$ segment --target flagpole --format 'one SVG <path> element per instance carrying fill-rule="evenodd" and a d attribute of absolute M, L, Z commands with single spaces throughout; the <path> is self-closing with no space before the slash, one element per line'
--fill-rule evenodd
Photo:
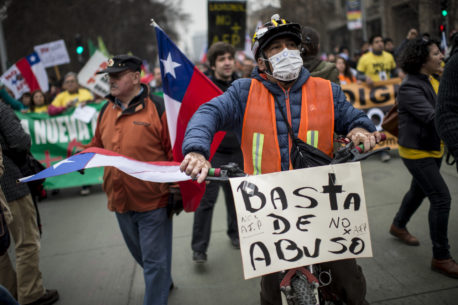
<path fill-rule="evenodd" d="M 149 19 L 151 20 L 151 22 L 150 26 L 155 27 L 159 27 L 157 23 L 155 22 L 153 18 Z"/>
<path fill-rule="evenodd" d="M 57 65 L 55 65 L 54 68 L 55 73 L 58 81 L 60 81 L 61 78 L 60 71 Z"/>

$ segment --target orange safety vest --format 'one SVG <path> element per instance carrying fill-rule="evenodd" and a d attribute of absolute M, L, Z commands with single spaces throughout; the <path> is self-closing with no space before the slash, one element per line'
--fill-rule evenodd
<path fill-rule="evenodd" d="M 275 112 L 275 102 L 273 96 L 259 80 L 252 79 L 244 116 L 241 144 L 244 160 L 244 171 L 251 175 L 262 174 L 281 171 L 281 157 L 277 134 L 277 128 Z M 331 156 L 333 149 L 334 117 L 334 106 L 331 83 L 321 78 L 310 77 L 302 87 L 301 117 L 298 137 L 305 142 L 317 148 Z M 291 126 L 289 95 L 286 102 L 289 123 Z"/>

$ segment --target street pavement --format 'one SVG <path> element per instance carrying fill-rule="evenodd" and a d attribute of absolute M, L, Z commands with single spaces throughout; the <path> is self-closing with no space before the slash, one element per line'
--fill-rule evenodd
<path fill-rule="evenodd" d="M 114 216 L 106 207 L 106 198 L 100 186 L 95 186 L 88 197 L 80 197 L 78 188 L 64 190 L 39 204 L 43 226 L 41 254 L 41 269 L 46 287 L 59 290 L 60 295 L 59 305 L 127 305 L 142 304 L 144 288 L 142 271 L 130 255 L 124 243 Z M 417 247 L 406 246 L 389 235 L 388 230 L 400 202 L 410 183 L 411 177 L 395 152 L 391 152 L 393 159 L 387 163 L 382 163 L 375 157 L 362 163 L 365 192 L 369 218 L 374 257 L 358 260 L 364 271 L 367 281 L 367 299 L 372 304 L 395 305 L 407 304 L 424 305 L 458 304 L 458 279 L 451 279 L 430 270 L 431 250 L 427 218 L 429 203 L 427 199 L 413 217 L 407 229 L 419 238 L 421 245 Z M 174 219 L 172 276 L 176 287 L 170 294 L 169 305 L 231 305 L 235 304 L 250 305 L 259 304 L 259 279 L 243 280 L 241 257 L 239 251 L 232 248 L 226 233 L 226 215 L 222 196 L 220 196 L 214 213 L 211 242 L 208 253 L 208 263 L 196 266 L 192 261 L 192 252 L 190 248 L 193 214 L 182 213 Z M 452 197 L 452 207 L 449 224 L 449 237 L 452 255 L 458 259 L 458 175 L 455 166 L 448 166 L 444 162 L 442 172 L 448 184 Z"/>

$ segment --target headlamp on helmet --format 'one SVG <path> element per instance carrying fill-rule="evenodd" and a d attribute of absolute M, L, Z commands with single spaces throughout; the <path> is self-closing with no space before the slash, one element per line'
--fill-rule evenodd
<path fill-rule="evenodd" d="M 252 52 L 256 60 L 259 58 L 261 52 L 273 39 L 286 36 L 290 37 L 299 45 L 301 42 L 301 28 L 299 24 L 290 22 L 286 20 L 281 18 L 278 14 L 274 14 L 271 18 L 271 20 L 267 22 L 263 25 L 257 28 L 253 36 L 252 43 Z"/>

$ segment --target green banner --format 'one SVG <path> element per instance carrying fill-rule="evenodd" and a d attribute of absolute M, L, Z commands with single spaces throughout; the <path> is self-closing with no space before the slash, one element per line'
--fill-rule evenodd
<path fill-rule="evenodd" d="M 94 135 L 98 114 L 105 102 L 98 104 L 89 104 L 88 106 L 96 108 L 97 112 L 89 123 L 85 123 L 73 117 L 74 108 L 66 111 L 60 115 L 50 116 L 45 113 L 24 113 L 16 112 L 24 129 L 31 137 L 32 144 L 31 151 L 35 158 L 41 162 L 47 168 L 74 154 L 76 148 L 80 145 L 89 143 Z M 44 184 L 46 189 L 54 189 L 72 187 L 86 185 L 101 184 L 103 181 L 103 168 L 93 168 L 91 169 L 86 169 L 84 175 L 77 172 L 70 173 L 65 175 L 47 178 Z"/>

